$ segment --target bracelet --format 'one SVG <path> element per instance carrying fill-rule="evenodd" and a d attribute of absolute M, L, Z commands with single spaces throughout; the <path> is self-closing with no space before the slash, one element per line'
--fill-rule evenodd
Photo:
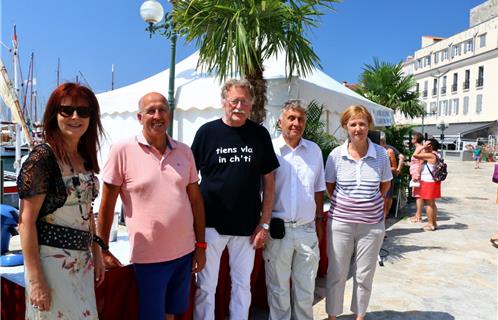
<path fill-rule="evenodd" d="M 103 251 L 105 251 L 109 250 L 109 246 L 105 244 L 103 240 L 98 236 L 94 234 L 93 236 L 93 240 L 96 244 L 100 246 Z"/>
<path fill-rule="evenodd" d="M 207 243 L 205 242 L 196 242 L 195 245 L 196 248 L 200 248 L 207 249 Z"/>

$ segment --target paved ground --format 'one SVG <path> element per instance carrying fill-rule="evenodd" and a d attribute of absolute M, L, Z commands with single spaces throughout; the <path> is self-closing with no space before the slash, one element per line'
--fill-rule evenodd
<path fill-rule="evenodd" d="M 448 161 L 449 175 L 442 188 L 443 198 L 438 202 L 439 214 L 439 230 L 432 232 L 425 232 L 420 229 L 423 224 L 410 222 L 407 216 L 398 220 L 392 218 L 383 247 L 390 252 L 384 267 L 377 268 L 367 319 L 436 319 L 441 320 L 460 319 L 498 320 L 498 269 L 497 258 L 498 250 L 490 244 L 489 238 L 497 229 L 497 208 L 496 201 L 497 185 L 491 182 L 494 163 L 482 163 L 482 169 L 474 170 L 472 162 Z M 323 296 L 325 279 L 317 279 L 317 302 L 314 308 L 315 319 L 327 319 Z M 351 281 L 348 281 L 344 310 L 345 314 L 338 319 L 355 319 L 349 310 L 351 295 Z M 415 211 L 413 203 L 403 210 L 407 214 L 411 214 Z"/>

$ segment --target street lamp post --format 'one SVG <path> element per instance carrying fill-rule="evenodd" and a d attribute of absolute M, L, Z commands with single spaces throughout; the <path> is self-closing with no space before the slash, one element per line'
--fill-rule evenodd
<path fill-rule="evenodd" d="M 441 135 L 440 137 L 442 145 L 442 150 L 444 154 L 444 138 L 445 140 L 444 132 L 449 126 L 449 124 L 445 123 L 444 120 L 440 120 L 442 121 L 437 125 L 437 129 L 441 130 Z"/>
<path fill-rule="evenodd" d="M 159 29 L 166 29 L 161 33 L 170 39 L 170 59 L 169 74 L 168 95 L 167 99 L 171 115 L 171 120 L 167 130 L 169 135 L 173 136 L 173 124 L 175 104 L 175 100 L 174 96 L 175 90 L 175 76 L 176 54 L 176 47 L 177 35 L 174 29 L 172 15 L 171 13 L 164 16 L 164 11 L 162 5 L 156 0 L 145 0 L 140 9 L 140 13 L 143 20 L 150 25 L 145 29 L 149 31 L 150 35 Z M 165 22 L 159 26 L 156 24 L 165 18 Z M 169 1 L 174 5 L 174 0 Z"/>

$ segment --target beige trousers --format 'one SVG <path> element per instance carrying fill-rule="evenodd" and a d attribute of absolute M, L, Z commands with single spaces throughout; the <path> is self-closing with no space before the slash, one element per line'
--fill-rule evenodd
<path fill-rule="evenodd" d="M 326 310 L 327 314 L 336 316 L 342 314 L 343 308 L 345 285 L 351 267 L 353 279 L 353 292 L 351 306 L 351 311 L 357 315 L 365 316 L 371 295 L 373 279 L 377 263 L 377 259 L 383 240 L 385 232 L 384 221 L 375 224 L 353 223 L 340 222 L 333 220 L 329 220 L 327 226 L 327 248 L 328 260 L 326 306 Z"/>

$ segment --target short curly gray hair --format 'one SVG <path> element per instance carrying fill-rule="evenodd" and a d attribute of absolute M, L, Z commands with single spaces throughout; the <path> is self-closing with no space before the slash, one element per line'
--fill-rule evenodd
<path fill-rule="evenodd" d="M 254 99 L 254 89 L 251 83 L 246 79 L 230 79 L 225 82 L 222 87 L 221 94 L 221 99 L 225 99 L 228 92 L 232 87 L 238 87 L 245 88 L 249 93 L 251 97 L 251 99 Z"/>

